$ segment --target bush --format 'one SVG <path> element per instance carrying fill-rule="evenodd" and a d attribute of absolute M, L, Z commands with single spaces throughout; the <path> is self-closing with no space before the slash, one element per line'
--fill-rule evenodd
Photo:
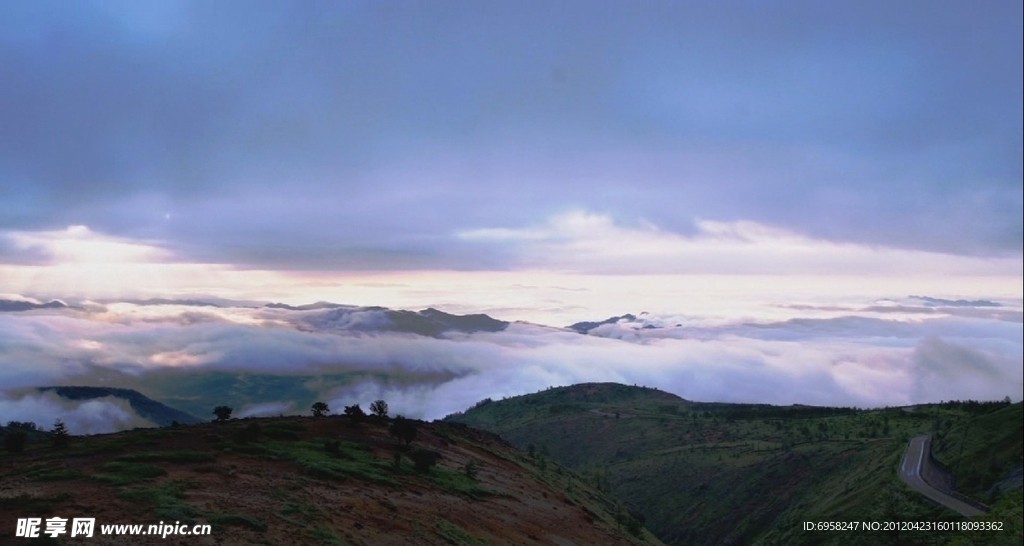
<path fill-rule="evenodd" d="M 16 430 L 14 431 L 9 431 L 6 435 L 4 440 L 5 448 L 9 453 L 17 453 L 22 452 L 27 440 L 27 434 L 21 430 Z"/>
<path fill-rule="evenodd" d="M 431 469 L 435 466 L 441 457 L 440 453 L 435 451 L 424 449 L 417 449 L 410 456 L 414 463 L 416 471 L 422 473 L 429 473 Z"/>
<path fill-rule="evenodd" d="M 250 423 L 234 433 L 234 440 L 239 443 L 257 442 L 262 431 L 261 426 L 257 423 Z"/>
<path fill-rule="evenodd" d="M 417 428 L 415 422 L 402 416 L 397 416 L 389 427 L 389 433 L 405 443 L 407 447 L 415 438 L 417 434 Z"/>
<path fill-rule="evenodd" d="M 359 404 L 355 404 L 351 406 L 346 406 L 344 409 L 344 414 L 355 422 L 359 422 L 366 417 L 366 413 L 362 409 Z"/>

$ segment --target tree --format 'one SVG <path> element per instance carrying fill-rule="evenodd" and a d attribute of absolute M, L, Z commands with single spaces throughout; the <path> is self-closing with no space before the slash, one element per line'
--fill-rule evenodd
<path fill-rule="evenodd" d="M 312 404 L 312 413 L 314 417 L 322 417 L 327 415 L 330 411 L 328 406 L 325 402 L 319 401 Z"/>
<path fill-rule="evenodd" d="M 60 449 L 67 448 L 69 441 L 69 433 L 66 426 L 61 419 L 56 419 L 52 433 L 52 442 L 54 447 Z"/>
<path fill-rule="evenodd" d="M 397 416 L 393 421 L 389 428 L 389 433 L 405 443 L 406 448 L 414 440 L 417 434 L 417 428 L 415 422 L 402 416 Z"/>
<path fill-rule="evenodd" d="M 388 414 L 388 404 L 383 400 L 377 400 L 372 402 L 370 406 L 370 411 L 376 416 L 382 418 L 386 418 Z"/>
<path fill-rule="evenodd" d="M 358 403 L 350 406 L 345 406 L 344 411 L 345 416 L 350 417 L 353 421 L 358 422 L 367 416 Z"/>
<path fill-rule="evenodd" d="M 216 420 L 221 422 L 229 420 L 231 418 L 231 414 L 233 410 L 231 407 L 222 405 L 214 408 L 213 412 L 216 417 Z"/>

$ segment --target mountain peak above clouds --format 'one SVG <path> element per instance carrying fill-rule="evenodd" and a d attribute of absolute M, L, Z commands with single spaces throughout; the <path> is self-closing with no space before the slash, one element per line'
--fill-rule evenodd
<path fill-rule="evenodd" d="M 418 311 L 394 310 L 379 306 L 363 307 L 318 302 L 313 304 L 295 306 L 283 304 L 268 304 L 264 308 L 303 313 L 300 321 L 308 326 L 318 330 L 341 332 L 392 332 L 407 333 L 431 337 L 439 337 L 448 332 L 472 333 L 477 332 L 500 332 L 509 326 L 509 322 L 495 319 L 485 314 L 474 314 L 460 315 L 448 313 L 434 308 L 429 308 Z"/>
<path fill-rule="evenodd" d="M 624 328 L 628 330 L 647 330 L 664 328 L 668 326 L 680 326 L 680 324 L 674 323 L 670 323 L 671 318 L 659 317 L 646 312 L 642 312 L 637 315 L 629 313 L 617 316 L 613 316 L 601 321 L 586 321 L 578 322 L 568 326 L 567 328 L 583 334 L 588 334 L 602 327 L 617 327 Z"/>

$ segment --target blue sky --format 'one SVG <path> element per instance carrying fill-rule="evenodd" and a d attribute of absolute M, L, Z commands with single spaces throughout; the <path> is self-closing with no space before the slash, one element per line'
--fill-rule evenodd
<path fill-rule="evenodd" d="M 0 12 L 0 263 L 11 283 L 0 291 L 58 295 L 67 276 L 51 274 L 69 262 L 58 247 L 135 248 L 135 259 L 100 251 L 90 261 L 118 278 L 110 262 L 147 261 L 231 272 L 299 272 L 318 276 L 431 271 L 553 271 L 586 274 L 756 274 L 840 273 L 872 271 L 895 275 L 955 272 L 1020 278 L 1022 247 L 1022 18 L 1020 2 L 6 2 Z M 243 282 L 241 273 L 229 283 L 194 277 L 193 293 Z"/>

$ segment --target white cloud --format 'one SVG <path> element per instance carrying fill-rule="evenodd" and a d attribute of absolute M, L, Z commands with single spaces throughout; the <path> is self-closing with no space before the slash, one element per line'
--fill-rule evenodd
<path fill-rule="evenodd" d="M 152 427 L 157 425 L 137 415 L 127 401 L 111 396 L 80 401 L 73 401 L 62 398 L 51 392 L 40 393 L 0 394 L 0 415 L 3 415 L 4 423 L 10 421 L 33 422 L 48 431 L 58 419 L 64 422 L 71 434 L 99 434 L 140 427 Z"/>
<path fill-rule="evenodd" d="M 367 323 L 357 320 L 359 330 L 347 331 L 334 322 L 319 330 L 313 317 L 330 312 L 235 308 L 210 310 L 219 320 L 191 321 L 174 318 L 196 312 L 189 306 L 169 306 L 159 312 L 128 305 L 110 305 L 103 311 L 50 310 L 45 313 L 0 314 L 0 384 L 7 388 L 59 384 L 144 385 L 149 373 L 176 370 L 179 375 L 161 373 L 161 383 L 204 374 L 265 374 L 296 378 L 304 389 L 339 411 L 346 405 L 385 398 L 395 413 L 431 418 L 464 409 L 484 397 L 498 398 L 536 391 L 550 386 L 595 381 L 610 381 L 656 387 L 696 401 L 869 406 L 897 405 L 957 398 L 1022 399 L 1022 374 L 1019 364 L 1024 355 L 1019 322 L 957 315 L 852 315 L 805 318 L 801 308 L 777 308 L 790 318 L 752 321 L 734 318 L 724 323 L 694 319 L 675 327 L 676 316 L 646 315 L 642 321 L 602 326 L 592 335 L 528 324 L 513 324 L 501 332 L 452 335 L 440 338 L 364 330 Z M 240 416 L 307 412 L 304 401 L 281 399 L 238 401 L 218 399 L 216 403 L 236 404 Z M 97 417 L 80 425 L 93 431 L 102 418 L 126 425 L 134 422 L 108 403 L 86 412 Z M 23 400 L 17 415 L 35 412 L 48 418 L 68 413 L 63 409 Z M 666 328 L 644 329 L 643 324 L 663 323 Z"/>
<path fill-rule="evenodd" d="M 482 228 L 458 232 L 463 240 L 504 247 L 518 257 L 521 266 L 596 273 L 772 274 L 827 274 L 860 275 L 872 277 L 909 273 L 916 274 L 975 275 L 984 274 L 1021 275 L 1022 265 L 1019 259 L 978 258 L 816 239 L 798 233 L 751 221 L 724 222 L 701 219 L 694 221 L 694 234 L 682 234 L 664 230 L 642 219 L 632 226 L 619 225 L 609 216 L 581 210 L 575 210 L 551 217 L 546 224 L 519 228 Z"/>

